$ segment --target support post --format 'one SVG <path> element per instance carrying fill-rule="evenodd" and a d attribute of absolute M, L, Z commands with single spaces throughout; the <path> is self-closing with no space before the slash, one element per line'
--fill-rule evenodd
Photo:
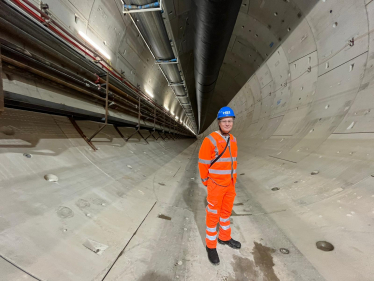
<path fill-rule="evenodd" d="M 136 131 L 132 134 L 125 140 L 126 142 L 133 136 L 138 133 L 147 143 L 148 144 L 149 144 L 148 142 L 143 136 L 140 132 L 140 125 L 141 109 L 141 100 L 139 95 L 138 100 L 138 123 Z"/>
<path fill-rule="evenodd" d="M 85 135 L 76 122 L 73 117 L 69 117 L 69 121 L 70 120 L 72 124 L 80 135 L 95 152 L 97 149 L 92 143 Z"/>
<path fill-rule="evenodd" d="M 163 132 L 165 136 L 165 127 L 166 113 L 164 113 L 164 123 L 163 130 L 161 134 L 160 135 L 164 141 L 166 141 L 164 137 L 162 137 L 162 134 Z"/>
<path fill-rule="evenodd" d="M 120 136 L 126 141 L 125 137 L 124 136 L 120 131 L 116 125 L 114 125 L 114 127 Z"/>
<path fill-rule="evenodd" d="M 106 95 L 105 112 L 105 121 L 104 125 L 99 128 L 88 140 L 90 141 L 100 132 L 105 128 L 108 123 L 108 104 L 109 86 L 109 71 L 107 72 L 106 87 Z"/>

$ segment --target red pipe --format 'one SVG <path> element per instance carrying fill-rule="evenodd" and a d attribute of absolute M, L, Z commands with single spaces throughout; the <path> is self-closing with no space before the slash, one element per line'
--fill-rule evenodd
<path fill-rule="evenodd" d="M 92 59 L 96 61 L 96 58 L 85 50 L 86 49 L 90 50 L 91 53 L 96 53 L 86 47 L 83 48 L 77 44 L 81 44 L 76 38 L 67 31 L 52 19 L 48 15 L 44 13 L 34 5 L 27 0 L 22 0 L 35 10 L 39 12 L 43 17 L 40 16 L 33 11 L 19 0 L 10 0 L 42 23 L 46 22 L 45 18 L 49 20 L 54 24 L 62 31 L 66 34 L 65 35 L 55 28 L 48 23 L 47 27 L 52 31 L 57 34 L 68 42 L 75 47 L 81 51 Z M 119 72 L 114 69 L 110 67 L 110 68 L 101 62 L 98 63 L 115 77 L 133 90 L 155 106 L 159 108 L 163 112 L 168 114 L 170 118 L 172 118 L 169 112 L 165 111 L 161 106 L 156 103 L 141 91 L 121 76 L 117 74 Z M 69 39 L 66 35 L 67 35 L 72 39 Z M 100 55 L 98 56 L 103 59 Z M 73 39 L 74 41 L 70 40 Z"/>

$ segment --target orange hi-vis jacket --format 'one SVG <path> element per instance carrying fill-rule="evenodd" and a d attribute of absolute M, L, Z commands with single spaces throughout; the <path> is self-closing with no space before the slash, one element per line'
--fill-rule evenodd
<path fill-rule="evenodd" d="M 204 185 L 207 186 L 208 180 L 209 178 L 219 185 L 224 186 L 229 186 L 232 182 L 235 186 L 237 175 L 236 171 L 237 165 L 237 142 L 235 137 L 230 134 L 230 142 L 224 153 L 218 161 L 216 161 L 211 167 L 211 163 L 221 154 L 225 147 L 227 142 L 223 136 L 218 132 L 213 132 L 205 138 L 200 149 L 199 154 L 199 168 L 201 179 Z"/>

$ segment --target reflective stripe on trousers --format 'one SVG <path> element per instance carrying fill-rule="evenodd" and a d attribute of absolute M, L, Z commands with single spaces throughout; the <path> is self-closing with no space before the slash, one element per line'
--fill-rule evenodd
<path fill-rule="evenodd" d="M 224 226 L 220 225 L 220 229 L 221 228 L 224 230 L 228 230 L 230 227 L 230 225 Z"/>
<path fill-rule="evenodd" d="M 226 175 L 231 175 L 232 170 L 223 170 L 209 169 L 209 173 L 213 174 Z M 237 169 L 233 170 L 233 174 L 236 174 L 236 170 Z"/>
<path fill-rule="evenodd" d="M 216 240 L 217 236 L 217 234 L 212 236 L 207 234 L 206 233 L 206 238 L 210 240 L 211 241 L 212 241 Z"/>
<path fill-rule="evenodd" d="M 206 209 L 207 209 L 208 212 L 215 214 L 217 214 L 217 210 L 210 209 L 209 204 Z"/>

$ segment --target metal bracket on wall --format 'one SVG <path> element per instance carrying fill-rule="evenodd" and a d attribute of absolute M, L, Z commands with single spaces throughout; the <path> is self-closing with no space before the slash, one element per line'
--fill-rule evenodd
<path fill-rule="evenodd" d="M 177 86 L 185 86 L 185 82 L 183 81 L 181 82 L 169 82 L 168 85 L 169 87 L 174 86 L 172 87 Z"/>
<path fill-rule="evenodd" d="M 73 117 L 69 117 L 69 119 L 72 124 L 80 135 L 95 152 L 97 149 L 92 143 L 86 136 L 80 128 L 79 125 L 78 125 Z"/>
<path fill-rule="evenodd" d="M 138 123 L 136 131 L 132 134 L 126 139 L 125 140 L 126 142 L 132 137 L 136 134 L 138 133 L 147 143 L 148 144 L 149 144 L 148 142 L 143 136 L 140 132 L 140 122 L 141 110 L 140 112 L 141 105 L 141 101 L 139 96 L 138 101 Z"/>
<path fill-rule="evenodd" d="M 156 140 L 157 140 L 153 135 L 153 133 L 151 129 L 149 132 L 150 134 L 144 139 L 146 140 L 151 136 Z"/>
<path fill-rule="evenodd" d="M 165 141 L 166 141 L 164 137 L 163 138 L 162 133 L 159 133 L 159 137 L 160 137 Z"/>
<path fill-rule="evenodd" d="M 170 138 L 174 140 L 175 142 L 175 140 L 172 135 L 171 133 L 167 134 L 171 137 Z"/>
<path fill-rule="evenodd" d="M 158 1 L 160 2 L 149 3 L 151 4 L 139 5 L 126 5 L 126 3 L 123 7 L 123 13 L 125 14 L 130 13 L 134 13 L 149 12 L 162 11 L 162 0 Z"/>
<path fill-rule="evenodd" d="M 155 64 L 158 65 L 173 64 L 177 64 L 179 63 L 177 58 L 169 60 L 156 60 Z"/>
<path fill-rule="evenodd" d="M 157 138 L 155 137 L 156 142 L 160 137 L 160 133 L 158 131 L 158 137 Z"/>
<path fill-rule="evenodd" d="M 156 121 L 156 107 L 154 107 L 154 124 L 153 129 L 149 131 L 150 133 L 150 135 L 144 140 L 146 140 L 151 136 L 156 140 L 158 140 L 154 137 L 153 133 L 156 129 L 155 125 Z"/>

